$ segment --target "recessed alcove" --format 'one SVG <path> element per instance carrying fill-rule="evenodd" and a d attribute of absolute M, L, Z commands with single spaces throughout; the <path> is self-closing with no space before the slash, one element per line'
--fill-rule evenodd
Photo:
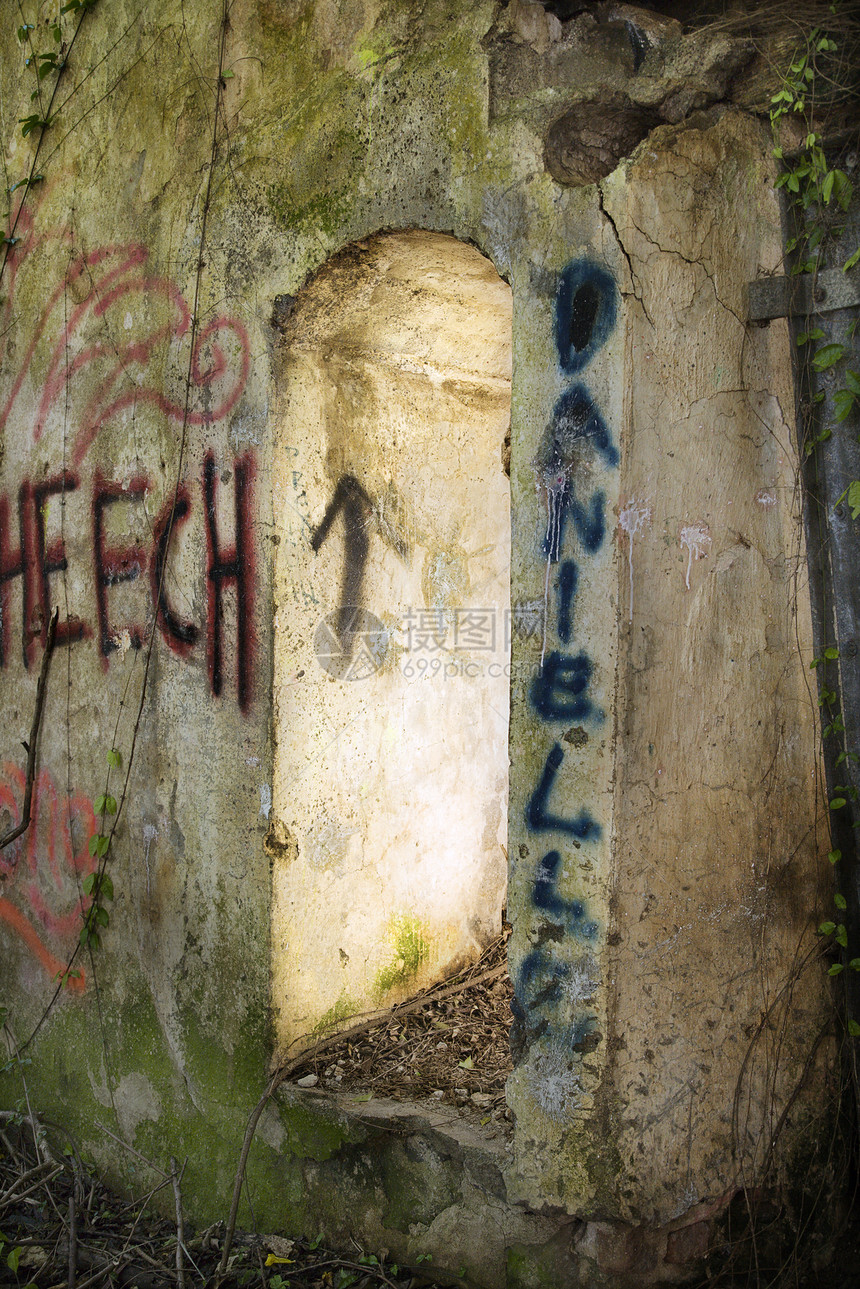
<path fill-rule="evenodd" d="M 451 236 L 410 230 L 378 235 L 347 247 L 316 272 L 281 325 L 275 461 L 274 783 L 268 845 L 273 867 L 273 1000 L 279 1049 L 358 1014 L 395 1003 L 475 959 L 499 932 L 506 897 L 510 624 L 510 493 L 507 468 L 511 375 L 511 292 L 484 255 Z"/>

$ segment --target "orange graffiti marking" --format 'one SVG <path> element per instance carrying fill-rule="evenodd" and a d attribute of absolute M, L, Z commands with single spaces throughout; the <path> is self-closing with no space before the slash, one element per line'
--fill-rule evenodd
<path fill-rule="evenodd" d="M 76 934 L 88 902 L 81 892 L 81 881 L 96 865 L 89 853 L 89 840 L 98 830 L 91 802 L 84 796 L 59 793 L 49 770 L 41 770 L 34 786 L 31 823 L 27 833 L 0 855 L 0 878 L 5 893 L 0 899 L 0 918 L 15 932 L 52 978 L 65 969 L 65 965 L 44 941 L 67 941 Z M 8 811 L 14 825 L 21 821 L 19 801 L 24 798 L 25 776 L 19 767 L 8 763 L 3 766 L 5 782 L 0 781 L 0 808 Z M 81 991 L 86 982 L 83 975 L 68 981 L 69 987 Z M 75 850 L 75 835 L 81 844 Z"/>

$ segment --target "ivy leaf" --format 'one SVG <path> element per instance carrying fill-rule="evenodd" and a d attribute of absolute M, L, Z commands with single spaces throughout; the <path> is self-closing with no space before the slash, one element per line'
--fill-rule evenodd
<path fill-rule="evenodd" d="M 832 934 L 836 929 L 836 924 L 831 921 L 825 921 L 818 927 L 819 934 L 827 936 Z"/>
<path fill-rule="evenodd" d="M 458 1063 L 458 1068 L 461 1068 L 465 1070 L 470 1070 L 474 1069 L 474 1063 L 471 1055 Z"/>
<path fill-rule="evenodd" d="M 856 957 L 851 959 L 849 963 L 849 969 L 856 971 L 860 971 L 860 957 Z"/>
<path fill-rule="evenodd" d="M 113 748 L 107 752 L 107 759 L 108 765 L 114 768 L 120 768 L 121 764 L 121 754 L 117 749 Z"/>
<path fill-rule="evenodd" d="M 843 808 L 846 804 L 846 799 L 841 797 L 835 797 L 830 801 L 829 806 L 831 811 Z"/>
<path fill-rule="evenodd" d="M 841 963 L 834 963 L 829 969 L 827 974 L 832 977 L 834 977 L 841 973 L 845 969 Z"/>
<path fill-rule="evenodd" d="M 860 515 L 860 480 L 853 480 L 850 484 L 847 490 L 847 498 L 848 504 L 852 511 L 852 519 L 857 520 Z"/>
<path fill-rule="evenodd" d="M 853 1037 L 856 1037 L 860 1036 L 860 1024 L 851 1018 L 848 1022 L 848 1034 Z"/>
<path fill-rule="evenodd" d="M 848 258 L 843 266 L 843 271 L 847 272 L 848 271 L 860 262 L 860 246 L 859 248 Z"/>
<path fill-rule="evenodd" d="M 838 849 L 834 849 L 829 852 L 828 857 L 830 863 L 834 865 L 842 859 L 842 852 Z"/>
<path fill-rule="evenodd" d="M 842 894 L 837 892 L 834 897 L 834 902 L 837 908 L 844 911 L 847 907 L 847 902 L 845 898 Z"/>
<path fill-rule="evenodd" d="M 816 352 L 812 360 L 813 367 L 819 372 L 827 370 L 838 363 L 845 355 L 846 351 L 845 347 L 839 343 L 831 343 Z"/>
<path fill-rule="evenodd" d="M 855 395 L 847 389 L 840 389 L 834 393 L 834 409 L 835 420 L 840 423 L 846 420 L 851 413 L 855 402 Z"/>

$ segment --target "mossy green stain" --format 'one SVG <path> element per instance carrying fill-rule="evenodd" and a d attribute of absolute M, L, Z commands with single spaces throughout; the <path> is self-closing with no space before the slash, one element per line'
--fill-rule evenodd
<path fill-rule="evenodd" d="M 417 973 L 422 963 L 426 961 L 430 952 L 430 944 L 421 921 L 413 916 L 395 917 L 390 925 L 390 934 L 394 944 L 394 951 L 390 963 L 378 972 L 375 979 L 375 987 L 380 993 L 384 993 L 411 980 Z"/>
<path fill-rule="evenodd" d="M 335 1004 L 324 1013 L 312 1031 L 313 1035 L 318 1035 L 336 1026 L 341 1022 L 357 1014 L 360 1010 L 359 1005 L 354 998 L 347 994 L 342 994 Z"/>

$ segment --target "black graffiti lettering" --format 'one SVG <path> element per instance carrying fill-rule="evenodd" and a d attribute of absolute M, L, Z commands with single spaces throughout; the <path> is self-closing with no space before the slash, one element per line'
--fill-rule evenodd
<path fill-rule="evenodd" d="M 60 475 L 32 487 L 34 558 L 40 616 L 40 634 L 43 644 L 46 638 L 48 621 L 50 616 L 50 578 L 53 574 L 66 571 L 68 566 L 62 537 L 48 548 L 45 527 L 46 504 L 49 497 L 75 491 L 78 486 L 77 478 L 67 471 L 63 471 Z M 90 631 L 81 621 L 70 619 L 58 625 L 55 638 L 57 644 L 67 644 L 80 639 Z M 25 665 L 28 665 L 29 646 L 25 646 Z M 35 632 L 35 622 L 30 630 L 31 642 Z"/>
<path fill-rule="evenodd" d="M 151 564 L 151 581 L 152 597 L 156 607 L 157 622 L 167 643 L 181 655 L 185 655 L 197 641 L 199 634 L 198 628 L 194 623 L 183 621 L 170 606 L 167 595 L 166 582 L 166 561 L 171 535 L 188 517 L 191 507 L 189 495 L 184 486 L 180 486 L 172 503 L 167 504 L 156 522 L 154 529 L 154 554 Z"/>
<path fill-rule="evenodd" d="M 347 657 L 351 655 L 355 636 L 356 610 L 361 607 L 362 586 L 369 552 L 369 526 L 373 513 L 373 503 L 361 484 L 352 475 L 343 475 L 338 483 L 333 497 L 320 523 L 311 536 L 311 548 L 316 554 L 325 541 L 338 514 L 343 510 L 344 522 L 344 557 L 337 622 L 337 632 L 343 652 Z"/>
<path fill-rule="evenodd" d="M 548 800 L 558 771 L 564 759 L 564 754 L 560 744 L 556 743 L 548 754 L 540 782 L 531 797 L 526 808 L 525 816 L 528 827 L 533 831 L 561 831 L 582 841 L 598 838 L 601 834 L 601 827 L 584 808 L 575 819 L 569 819 L 552 813 L 548 807 Z"/>
<path fill-rule="evenodd" d="M 135 479 L 125 487 L 121 484 L 103 481 L 97 474 L 93 494 L 93 541 L 100 654 L 105 658 L 119 647 L 109 624 L 107 597 L 108 588 L 123 582 L 137 580 L 146 564 L 143 550 L 137 545 L 121 550 L 107 548 L 105 544 L 104 520 L 106 508 L 122 501 L 139 501 L 145 496 L 147 485 L 144 479 Z M 136 625 L 130 628 L 131 646 L 137 650 L 142 646 L 143 630 Z"/>
<path fill-rule="evenodd" d="M 203 477 L 205 513 L 209 562 L 207 581 L 208 601 L 208 645 L 211 689 L 214 695 L 220 695 L 223 685 L 223 593 L 226 585 L 233 584 L 236 592 L 237 652 L 237 690 L 240 709 L 246 711 L 250 698 L 250 677 L 253 636 L 252 596 L 253 592 L 253 548 L 250 536 L 250 510 L 251 462 L 248 456 L 236 460 L 234 464 L 234 546 L 232 550 L 222 548 L 219 537 L 215 499 L 216 487 L 216 470 L 214 456 L 211 452 L 205 456 Z"/>

